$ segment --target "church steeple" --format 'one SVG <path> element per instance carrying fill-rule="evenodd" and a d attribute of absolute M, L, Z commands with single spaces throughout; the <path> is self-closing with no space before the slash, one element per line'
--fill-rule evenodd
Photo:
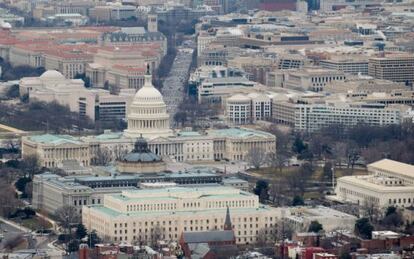
<path fill-rule="evenodd" d="M 229 207 L 227 207 L 226 216 L 224 226 L 224 230 L 231 230 L 233 229 L 230 215 Z"/>

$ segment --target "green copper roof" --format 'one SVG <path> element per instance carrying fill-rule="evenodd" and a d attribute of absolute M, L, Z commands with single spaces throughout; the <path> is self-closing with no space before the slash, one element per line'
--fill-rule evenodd
<path fill-rule="evenodd" d="M 228 129 L 217 129 L 209 131 L 209 134 L 214 136 L 231 137 L 266 137 L 273 136 L 272 134 L 262 131 L 244 128 L 230 128 Z"/>
<path fill-rule="evenodd" d="M 59 145 L 68 143 L 71 144 L 79 144 L 83 143 L 76 138 L 68 135 L 61 135 L 43 134 L 45 135 L 41 135 L 33 136 L 29 137 L 30 140 L 35 142 L 49 144 L 55 145 Z"/>

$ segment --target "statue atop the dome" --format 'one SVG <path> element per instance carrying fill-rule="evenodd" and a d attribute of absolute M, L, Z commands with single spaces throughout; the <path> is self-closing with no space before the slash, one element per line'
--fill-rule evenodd
<path fill-rule="evenodd" d="M 148 62 L 147 64 L 147 68 L 146 75 L 151 75 L 150 68 L 150 66 Z"/>

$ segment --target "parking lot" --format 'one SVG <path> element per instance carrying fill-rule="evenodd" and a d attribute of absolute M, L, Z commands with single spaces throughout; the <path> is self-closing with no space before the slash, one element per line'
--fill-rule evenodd
<path fill-rule="evenodd" d="M 163 88 L 161 90 L 165 102 L 167 106 L 167 111 L 170 116 L 170 125 L 174 127 L 174 115 L 176 114 L 178 106 L 182 101 L 184 97 L 185 93 L 185 87 L 186 81 L 189 75 L 189 71 L 192 59 L 193 49 L 184 47 L 178 47 L 177 54 L 168 77 L 164 80 L 163 84 Z"/>

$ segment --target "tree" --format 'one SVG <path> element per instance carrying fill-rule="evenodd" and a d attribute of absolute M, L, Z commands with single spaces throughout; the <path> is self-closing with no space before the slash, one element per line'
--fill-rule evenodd
<path fill-rule="evenodd" d="M 19 91 L 19 85 L 15 84 L 17 85 L 13 85 L 8 89 L 6 93 L 6 97 L 10 99 L 18 98 L 20 96 Z"/>
<path fill-rule="evenodd" d="M 17 198 L 16 195 L 15 190 L 9 185 L 4 183 L 0 183 L 0 215 L 4 217 L 8 217 L 18 209 L 22 204 Z"/>
<path fill-rule="evenodd" d="M 362 204 L 360 208 L 362 212 L 361 214 L 365 217 L 370 218 L 368 219 L 372 222 L 376 222 L 379 220 L 381 213 L 378 203 L 370 199 L 364 199 Z"/>
<path fill-rule="evenodd" d="M 304 163 L 295 171 L 288 174 L 286 178 L 287 182 L 287 184 L 292 192 L 293 194 L 303 196 L 305 192 L 308 182 L 312 175 L 314 170 L 310 163 Z"/>
<path fill-rule="evenodd" d="M 367 239 L 371 239 L 372 237 L 372 232 L 374 229 L 368 218 L 361 218 L 357 220 L 355 226 L 355 233 L 363 238 Z"/>
<path fill-rule="evenodd" d="M 165 232 L 163 228 L 157 224 L 152 230 L 151 228 L 151 244 L 152 246 L 156 246 L 158 241 L 162 240 Z"/>
<path fill-rule="evenodd" d="M 387 208 L 385 215 L 382 221 L 383 224 L 389 227 L 399 227 L 404 224 L 403 218 L 400 212 L 401 211 L 398 211 L 396 207 L 391 206 Z"/>
<path fill-rule="evenodd" d="M 90 83 L 90 78 L 88 76 L 87 77 L 85 73 L 79 74 L 81 73 L 77 73 L 74 78 L 75 79 L 80 79 L 84 81 L 84 85 L 87 89 L 88 88 L 91 86 Z"/>
<path fill-rule="evenodd" d="M 128 150 L 121 145 L 119 144 L 115 146 L 113 150 L 114 158 L 115 160 L 119 160 L 125 156 L 128 152 Z"/>
<path fill-rule="evenodd" d="M 266 160 L 266 156 L 265 152 L 262 148 L 256 147 L 252 147 L 248 152 L 246 156 L 246 158 L 250 165 L 252 165 L 255 169 L 259 169 L 265 162 Z"/>
<path fill-rule="evenodd" d="M 35 154 L 30 154 L 32 155 L 28 155 L 23 158 L 22 169 L 26 172 L 27 172 L 29 178 L 32 179 L 34 175 L 40 172 L 41 170 L 40 166 L 40 162 L 39 157 Z"/>
<path fill-rule="evenodd" d="M 290 141 L 290 133 L 288 132 L 284 132 L 278 129 L 276 125 L 273 125 L 268 128 L 267 127 L 267 131 L 275 135 L 276 137 L 277 142 L 276 147 L 276 151 L 269 154 L 268 157 L 268 164 L 272 167 L 278 167 L 280 172 L 288 161 L 291 156 L 290 147 L 289 149 Z"/>
<path fill-rule="evenodd" d="M 298 136 L 297 135 L 293 143 L 292 147 L 292 151 L 297 154 L 301 154 L 308 148 L 307 145 L 305 145 L 302 139 Z"/>
<path fill-rule="evenodd" d="M 254 189 L 254 193 L 259 196 L 260 203 L 261 202 L 263 202 L 267 200 L 268 199 L 269 183 L 265 180 L 258 180 Z"/>
<path fill-rule="evenodd" d="M 326 161 L 323 167 L 323 178 L 326 180 L 331 181 L 332 179 L 332 172 L 333 174 L 332 170 L 333 166 L 331 162 L 328 161 L 327 163 Z"/>
<path fill-rule="evenodd" d="M 90 247 L 94 247 L 97 244 L 102 243 L 102 239 L 98 236 L 95 230 L 92 230 L 88 235 L 88 245 L 90 245 Z"/>
<path fill-rule="evenodd" d="M 73 240 L 70 240 L 68 244 L 67 249 L 69 253 L 75 252 L 79 250 L 80 241 L 76 239 L 71 239 Z"/>
<path fill-rule="evenodd" d="M 107 148 L 99 147 L 98 148 L 95 153 L 95 155 L 92 161 L 93 161 L 93 165 L 105 166 L 109 165 L 109 164 L 112 160 L 110 152 Z"/>
<path fill-rule="evenodd" d="M 317 221 L 311 221 L 310 226 L 309 224 L 308 232 L 311 232 L 318 233 L 323 230 L 323 228 L 322 224 L 321 224 Z"/>
<path fill-rule="evenodd" d="M 80 221 L 80 216 L 77 208 L 73 206 L 68 205 L 64 205 L 56 210 L 55 215 L 56 219 L 61 225 L 64 228 L 70 233 L 71 232 L 70 230 L 73 224 L 78 224 Z"/>
<path fill-rule="evenodd" d="M 174 118 L 174 121 L 179 125 L 184 126 L 184 125 L 187 120 L 187 112 L 183 111 L 180 111 L 176 113 L 173 118 Z"/>
<path fill-rule="evenodd" d="M 274 205 L 278 205 L 279 206 L 283 204 L 283 200 L 285 199 L 284 193 L 285 195 L 286 189 L 286 183 L 285 179 L 278 179 L 271 182 L 269 188 L 269 196 Z"/>
<path fill-rule="evenodd" d="M 346 148 L 347 166 L 348 168 L 351 167 L 352 172 L 356 163 L 360 158 L 360 150 L 355 142 L 349 141 L 346 144 Z"/>
<path fill-rule="evenodd" d="M 296 196 L 298 195 L 294 196 L 292 203 L 292 206 L 301 206 L 305 205 L 304 200 L 302 196 Z"/>
<path fill-rule="evenodd" d="M 80 223 L 79 223 L 76 228 L 75 235 L 77 239 L 81 239 L 85 237 L 87 235 L 87 231 L 84 225 Z"/>

